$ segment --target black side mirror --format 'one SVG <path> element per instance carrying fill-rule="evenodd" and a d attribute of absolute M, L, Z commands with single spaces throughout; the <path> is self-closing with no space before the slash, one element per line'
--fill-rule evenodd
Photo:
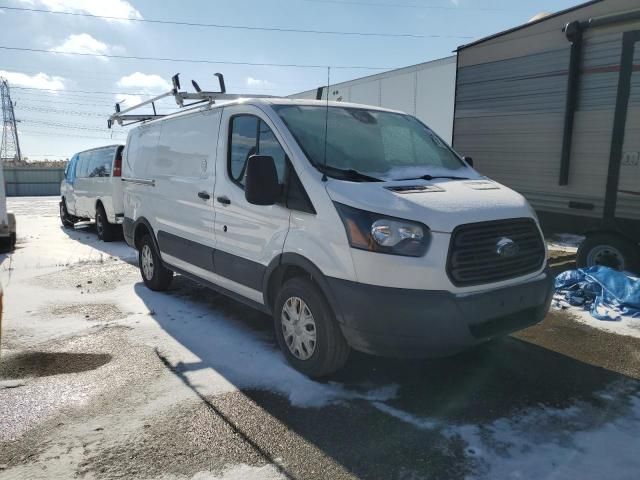
<path fill-rule="evenodd" d="M 472 157 L 466 156 L 464 156 L 463 159 L 470 167 L 473 167 L 473 161 Z"/>
<path fill-rule="evenodd" d="M 281 187 L 278 181 L 277 171 L 273 157 L 261 155 L 253 155 L 247 159 L 245 178 L 245 197 L 248 202 L 255 205 L 274 205 L 281 197 Z"/>

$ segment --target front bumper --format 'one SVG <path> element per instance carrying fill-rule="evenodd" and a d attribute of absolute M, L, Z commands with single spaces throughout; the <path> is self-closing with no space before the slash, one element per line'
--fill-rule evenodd
<path fill-rule="evenodd" d="M 329 284 L 342 330 L 349 344 L 356 350 L 378 355 L 401 357 L 435 357 L 453 354 L 475 344 L 525 328 L 542 320 L 548 311 L 553 294 L 553 278 L 547 266 L 543 273 L 526 282 L 484 292 L 458 295 L 444 291 L 430 291 L 381 287 L 332 278 L 327 279 Z"/>

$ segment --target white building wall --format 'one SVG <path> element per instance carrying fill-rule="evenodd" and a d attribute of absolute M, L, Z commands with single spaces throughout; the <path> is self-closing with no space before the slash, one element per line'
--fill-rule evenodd
<path fill-rule="evenodd" d="M 416 116 L 450 144 L 452 140 L 456 75 L 456 56 L 441 59 L 332 85 L 322 93 L 325 100 L 329 91 L 329 100 L 351 102 L 400 110 Z M 289 96 L 292 98 L 316 99 L 316 90 L 311 90 Z"/>

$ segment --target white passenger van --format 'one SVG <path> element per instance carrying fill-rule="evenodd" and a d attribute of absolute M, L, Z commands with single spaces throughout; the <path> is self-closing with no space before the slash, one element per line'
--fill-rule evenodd
<path fill-rule="evenodd" d="M 123 145 L 110 145 L 89 150 L 75 154 L 67 165 L 61 187 L 60 217 L 63 225 L 72 228 L 77 221 L 95 220 L 97 237 L 106 242 L 113 241 L 119 237 L 124 216 L 121 174 Z"/>
<path fill-rule="evenodd" d="M 312 378 L 332 373 L 344 364 L 351 348 L 378 355 L 424 357 L 447 355 L 541 321 L 547 311 L 552 297 L 552 277 L 547 267 L 545 246 L 535 214 L 521 195 L 479 174 L 420 121 L 402 112 L 346 103 L 256 98 L 200 107 L 143 123 L 129 132 L 123 163 L 125 239 L 138 250 L 142 280 L 152 290 L 166 290 L 177 272 L 272 315 L 278 343 L 290 364 Z"/>

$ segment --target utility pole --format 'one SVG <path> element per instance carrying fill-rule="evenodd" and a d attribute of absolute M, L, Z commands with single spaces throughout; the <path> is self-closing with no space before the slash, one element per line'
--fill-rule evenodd
<path fill-rule="evenodd" d="M 0 161 L 5 162 L 20 161 L 22 160 L 14 111 L 14 105 L 11 99 L 9 86 L 7 82 L 4 78 L 0 78 L 0 93 L 2 105 L 2 114 L 3 118 L 2 133 L 2 138 L 0 148 Z"/>

